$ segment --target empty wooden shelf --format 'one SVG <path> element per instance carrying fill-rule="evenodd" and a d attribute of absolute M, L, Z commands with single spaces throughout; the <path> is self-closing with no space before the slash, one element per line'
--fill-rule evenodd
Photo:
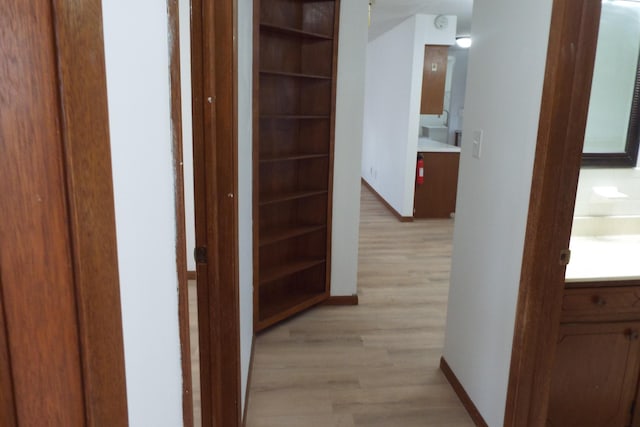
<path fill-rule="evenodd" d="M 332 190 L 339 0 L 255 0 L 254 47 L 254 330 L 259 331 L 321 302 L 329 297 Z"/>

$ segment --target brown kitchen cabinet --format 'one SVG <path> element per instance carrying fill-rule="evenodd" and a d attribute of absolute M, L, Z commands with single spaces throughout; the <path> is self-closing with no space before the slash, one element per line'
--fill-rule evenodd
<path fill-rule="evenodd" d="M 640 425 L 640 417 L 634 416 L 634 409 L 638 395 L 638 382 L 640 366 L 640 308 L 639 302 L 640 286 L 604 286 L 598 287 L 567 289 L 563 300 L 562 322 L 557 342 L 555 363 L 552 375 L 547 427 L 636 427 Z"/>
<path fill-rule="evenodd" d="M 459 162 L 460 152 L 421 152 L 417 155 L 422 155 L 424 162 L 424 184 L 416 184 L 414 196 L 414 218 L 450 218 L 455 211 Z"/>

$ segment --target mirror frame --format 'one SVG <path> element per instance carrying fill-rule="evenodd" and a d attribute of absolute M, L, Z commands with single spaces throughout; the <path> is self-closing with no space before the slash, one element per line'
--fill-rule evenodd
<path fill-rule="evenodd" d="M 635 168 L 637 164 L 640 141 L 640 57 L 636 71 L 636 75 L 634 91 L 632 102 L 625 148 L 624 152 L 598 153 L 582 153 L 582 166 L 595 167 L 631 167 Z"/>

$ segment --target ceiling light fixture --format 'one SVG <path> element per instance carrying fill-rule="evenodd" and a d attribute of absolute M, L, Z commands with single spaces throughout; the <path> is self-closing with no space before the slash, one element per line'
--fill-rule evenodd
<path fill-rule="evenodd" d="M 467 36 L 456 37 L 456 44 L 461 48 L 468 48 L 472 45 L 472 41 L 471 37 Z"/>

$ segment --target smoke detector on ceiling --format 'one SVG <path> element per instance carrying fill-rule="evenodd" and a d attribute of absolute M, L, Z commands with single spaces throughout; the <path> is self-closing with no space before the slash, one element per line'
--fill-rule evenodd
<path fill-rule="evenodd" d="M 448 27 L 448 20 L 447 16 L 443 15 L 439 15 L 435 17 L 434 21 L 434 25 L 436 29 L 442 30 Z"/>

